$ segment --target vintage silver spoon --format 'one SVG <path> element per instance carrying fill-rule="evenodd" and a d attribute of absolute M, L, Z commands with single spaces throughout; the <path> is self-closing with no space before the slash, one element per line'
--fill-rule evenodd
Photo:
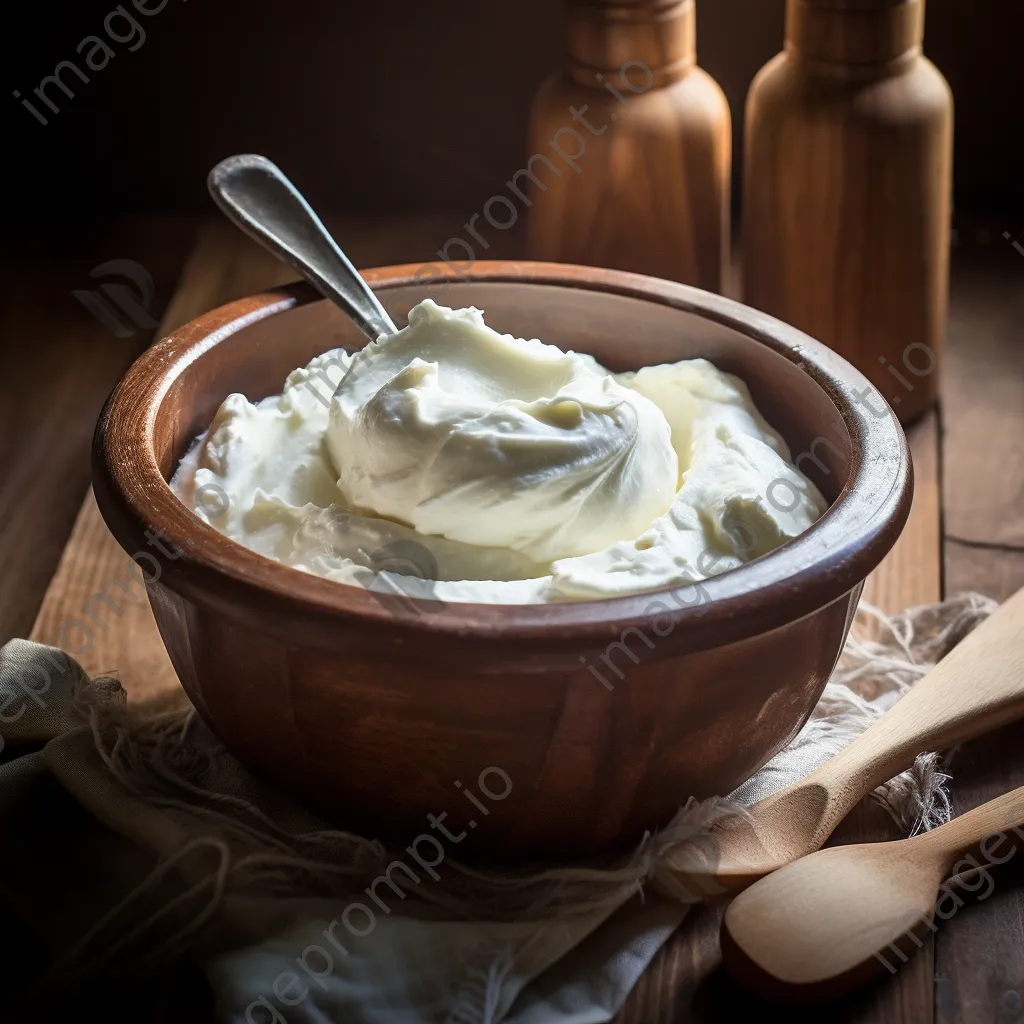
<path fill-rule="evenodd" d="M 228 157 L 214 167 L 208 177 L 208 190 L 224 214 L 242 230 L 295 270 L 327 298 L 340 307 L 370 341 L 397 333 L 397 328 L 377 298 L 301 194 L 273 162 L 260 155 L 245 154 Z"/>

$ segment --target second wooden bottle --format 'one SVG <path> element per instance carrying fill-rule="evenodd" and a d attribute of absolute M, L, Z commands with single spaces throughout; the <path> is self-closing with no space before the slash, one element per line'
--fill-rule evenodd
<path fill-rule="evenodd" d="M 536 95 L 531 117 L 530 253 L 537 259 L 602 266 L 660 276 L 720 291 L 728 257 L 731 127 L 728 103 L 716 82 L 695 64 L 695 0 L 570 0 L 568 9 L 569 59 L 566 69 L 551 77 Z M 572 154 L 570 169 L 555 154 Z"/>
<path fill-rule="evenodd" d="M 840 352 L 867 376 L 906 423 L 934 402 L 946 324 L 952 149 L 952 97 L 944 78 L 922 54 L 925 0 L 787 0 L 786 50 L 762 69 L 751 88 L 747 104 L 743 221 L 745 302 L 790 323 Z"/>

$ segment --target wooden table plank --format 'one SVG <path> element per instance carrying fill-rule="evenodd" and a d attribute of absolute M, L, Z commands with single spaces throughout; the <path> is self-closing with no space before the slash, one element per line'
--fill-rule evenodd
<path fill-rule="evenodd" d="M 947 592 L 951 594 L 972 591 L 980 593 L 1002 602 L 1024 585 L 1024 550 L 1002 549 L 992 549 L 981 546 L 965 545 L 947 534 L 944 539 L 944 555 Z"/>
<path fill-rule="evenodd" d="M 949 536 L 971 544 L 1024 550 L 1024 318 L 1024 257 L 999 235 L 986 244 L 971 231 L 954 251 L 949 343 L 942 389 L 945 476 L 944 483 L 945 530 Z"/>
<path fill-rule="evenodd" d="M 991 1021 L 1000 1024 L 1021 1024 L 1024 1020 L 1024 851 L 1019 851 L 1012 861 L 990 871 L 991 884 L 975 894 L 960 892 L 964 904 L 937 934 L 936 969 L 936 1024 Z M 1024 784 L 1024 723 L 1019 722 L 961 748 L 949 761 L 953 779 L 951 788 L 954 811 L 957 815 Z"/>
<path fill-rule="evenodd" d="M 895 546 L 877 570 L 868 577 L 863 596 L 864 600 L 887 612 L 895 612 L 911 606 L 930 603 L 941 599 L 942 590 L 941 569 L 941 495 L 939 465 L 939 435 L 937 414 L 933 409 L 907 430 L 915 474 L 915 492 L 910 518 Z"/>
<path fill-rule="evenodd" d="M 943 462 L 945 521 L 944 565 L 947 593 L 974 590 L 1002 601 L 1024 585 L 1024 257 L 998 232 L 980 230 L 961 231 L 961 243 L 954 251 L 949 351 L 943 383 Z M 1024 853 L 1012 861 L 991 873 L 994 889 L 983 901 L 962 893 L 965 904 L 937 935 L 936 1021 L 940 1024 L 969 1022 L 1024 1023 Z M 1024 721 L 961 748 L 951 760 L 953 805 L 958 814 L 1024 783 Z"/>
<path fill-rule="evenodd" d="M 947 591 L 977 590 L 1001 601 L 1024 585 L 1024 333 L 1024 257 L 997 233 L 967 232 L 954 253 L 949 349 L 942 390 L 945 535 L 944 558 Z"/>

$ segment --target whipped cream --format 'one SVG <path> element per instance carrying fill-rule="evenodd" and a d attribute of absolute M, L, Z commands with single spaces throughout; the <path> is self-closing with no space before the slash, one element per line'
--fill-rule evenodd
<path fill-rule="evenodd" d="M 342 350 L 329 351 L 288 376 L 282 393 L 252 404 L 241 394 L 228 395 L 210 426 L 182 460 L 170 486 L 194 512 L 238 543 L 296 568 L 342 582 L 450 601 L 528 603 L 616 596 L 691 582 L 745 563 L 805 531 L 827 508 L 818 490 L 793 466 L 784 440 L 760 417 L 743 382 L 700 358 L 612 375 L 589 356 L 494 332 L 477 309 L 449 310 L 426 299 L 410 312 L 409 327 L 350 356 Z"/>
<path fill-rule="evenodd" d="M 398 521 L 419 532 L 483 547 L 511 548 L 541 562 L 590 553 L 636 536 L 669 508 L 676 490 L 678 462 L 668 422 L 656 404 L 639 391 L 625 387 L 591 361 L 537 341 L 518 340 L 489 329 L 478 309 L 451 311 L 426 300 L 411 311 L 408 328 L 359 351 L 333 397 L 326 439 L 345 505 L 353 509 Z"/>

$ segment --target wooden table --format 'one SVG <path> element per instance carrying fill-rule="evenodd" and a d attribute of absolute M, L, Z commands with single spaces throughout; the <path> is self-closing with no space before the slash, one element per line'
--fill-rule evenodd
<path fill-rule="evenodd" d="M 72 289 L 91 287 L 90 266 L 112 258 L 136 259 L 154 276 L 164 332 L 223 302 L 282 282 L 294 276 L 224 223 L 153 217 L 74 234 L 38 235 L 4 271 L 12 287 L 4 311 L 0 374 L 5 390 L 0 437 L 0 642 L 18 634 L 73 649 L 74 635 L 61 631 L 105 580 L 124 572 L 125 556 L 104 528 L 88 489 L 88 443 L 102 399 L 150 336 L 142 334 L 116 338 L 72 297 Z M 1001 600 L 1024 584 L 1024 258 L 1005 239 L 999 230 L 966 229 L 954 251 L 950 338 L 941 405 L 910 430 L 918 485 L 910 525 L 889 557 L 869 581 L 866 597 L 889 611 L 971 588 Z M 840 1006 L 806 1015 L 806 1019 L 893 1024 L 1022 1024 L 1024 1015 L 1024 860 L 1014 859 L 996 877 L 996 889 L 986 902 L 965 905 L 900 973 Z M 720 910 L 699 907 L 655 959 L 620 1016 L 620 1024 L 667 1024 L 680 1021 L 729 1021 L 767 1011 L 737 991 L 720 967 L 717 938 Z M 157 699 L 176 692 L 177 684 L 146 604 L 134 604 L 75 655 L 91 672 L 117 672 L 134 700 Z M 461 218 L 438 216 L 393 222 L 344 219 L 337 231 L 356 263 L 363 266 L 434 259 L 437 248 L 460 229 Z M 954 806 L 960 811 L 1024 782 L 1024 722 L 959 750 L 952 760 Z M 892 823 L 878 808 L 866 802 L 842 825 L 836 842 L 894 837 Z M 521 237 L 510 236 L 488 256 L 511 259 L 521 254 Z M 184 1018 L 198 1023 L 210 1018 L 199 989 Z M 137 1006 L 132 1020 L 150 1020 Z"/>

